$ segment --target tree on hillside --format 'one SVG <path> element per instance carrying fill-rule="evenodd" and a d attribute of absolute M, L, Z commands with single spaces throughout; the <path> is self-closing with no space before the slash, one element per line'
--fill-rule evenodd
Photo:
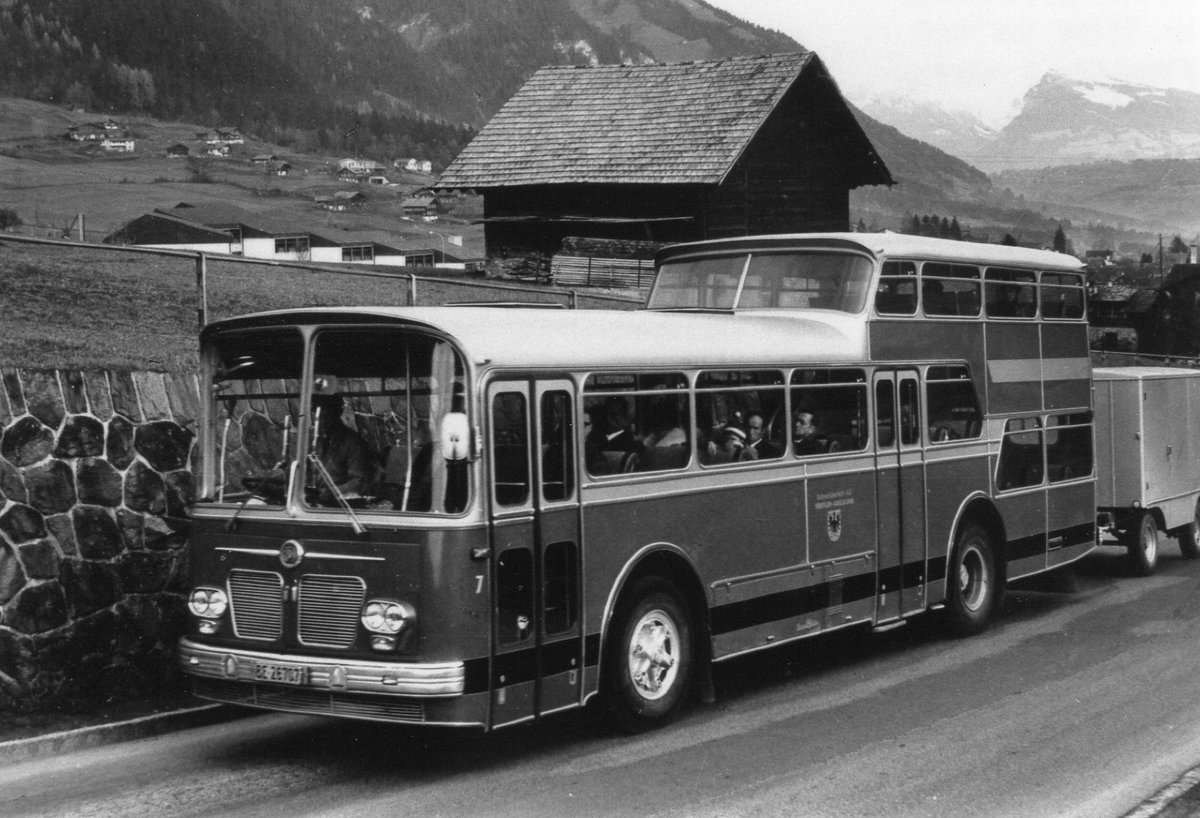
<path fill-rule="evenodd" d="M 1060 224 L 1056 230 L 1053 239 L 1053 249 L 1057 252 L 1063 253 L 1067 252 L 1067 238 Z"/>
<path fill-rule="evenodd" d="M 950 223 L 949 232 L 949 238 L 956 240 L 962 240 L 962 232 L 961 227 L 956 217 L 953 217 Z"/>
<path fill-rule="evenodd" d="M 1018 246 L 1017 240 L 1013 237 L 1011 233 L 1006 233 L 1002 239 L 1001 244 L 1007 246 Z"/>
<path fill-rule="evenodd" d="M 1188 246 L 1178 234 L 1173 239 L 1168 250 L 1171 254 L 1184 255 L 1188 254 L 1189 250 Z"/>
<path fill-rule="evenodd" d="M 23 224 L 22 220 L 14 209 L 8 208 L 0 208 L 0 231 L 6 230 L 10 228 L 18 227 Z"/>

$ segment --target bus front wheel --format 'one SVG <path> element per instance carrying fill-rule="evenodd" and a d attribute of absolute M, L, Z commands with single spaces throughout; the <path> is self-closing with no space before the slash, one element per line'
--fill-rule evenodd
<path fill-rule="evenodd" d="M 1130 565 L 1134 573 L 1139 576 L 1148 576 L 1156 570 L 1158 555 L 1158 528 L 1153 514 L 1143 511 L 1138 516 L 1135 523 L 1126 533 L 1124 538 Z"/>
<path fill-rule="evenodd" d="M 641 732 L 666 723 L 678 714 L 690 686 L 694 656 L 692 626 L 687 608 L 674 584 L 657 577 L 648 577 L 637 582 L 627 597 L 629 604 L 623 606 L 614 622 L 606 673 L 608 707 L 619 726 L 629 732 Z"/>
<path fill-rule="evenodd" d="M 948 596 L 947 605 L 950 616 L 950 625 L 954 632 L 962 636 L 974 635 L 986 629 L 998 605 L 1002 590 L 991 533 L 986 528 L 976 523 L 969 523 L 962 529 L 957 537 L 948 574 Z"/>

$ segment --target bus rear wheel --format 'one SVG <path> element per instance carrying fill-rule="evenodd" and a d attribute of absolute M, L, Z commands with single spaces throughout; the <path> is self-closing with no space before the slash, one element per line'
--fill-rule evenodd
<path fill-rule="evenodd" d="M 987 528 L 976 523 L 969 523 L 961 529 L 956 541 L 948 574 L 947 603 L 951 629 L 960 636 L 974 635 L 986 629 L 1001 599 L 1002 583 L 997 567 L 992 537 Z"/>
<path fill-rule="evenodd" d="M 1125 534 L 1124 539 L 1130 565 L 1134 573 L 1139 576 L 1148 576 L 1154 573 L 1157 565 L 1158 553 L 1158 528 L 1153 514 L 1143 511 L 1138 516 L 1134 524 Z"/>
<path fill-rule="evenodd" d="M 1200 557 L 1200 499 L 1198 499 L 1191 522 L 1180 527 L 1176 532 L 1180 550 L 1183 557 L 1190 560 Z"/>
<path fill-rule="evenodd" d="M 629 732 L 641 732 L 665 724 L 678 715 L 690 687 L 694 657 L 692 627 L 687 607 L 673 584 L 663 578 L 649 577 L 637 582 L 627 598 L 629 602 L 619 610 L 612 632 L 606 672 L 606 694 L 609 710 L 620 727 Z"/>

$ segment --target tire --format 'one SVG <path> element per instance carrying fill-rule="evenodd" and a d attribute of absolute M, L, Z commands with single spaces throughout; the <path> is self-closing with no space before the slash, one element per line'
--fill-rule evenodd
<path fill-rule="evenodd" d="M 956 539 L 947 578 L 947 606 L 951 631 L 960 636 L 968 636 L 980 633 L 986 629 L 999 606 L 1003 591 L 1003 581 L 997 568 L 996 555 L 991 532 L 980 524 L 971 522 L 964 525 Z"/>
<path fill-rule="evenodd" d="M 1179 528 L 1176 533 L 1181 554 L 1185 559 L 1192 560 L 1200 557 L 1200 500 L 1198 500 L 1191 522 Z"/>
<path fill-rule="evenodd" d="M 1157 565 L 1159 531 L 1153 514 L 1143 511 L 1137 517 L 1133 526 L 1125 533 L 1124 540 L 1130 565 L 1134 574 L 1138 576 L 1148 576 L 1154 573 Z"/>
<path fill-rule="evenodd" d="M 673 584 L 659 577 L 647 577 L 637 582 L 628 594 L 614 621 L 608 647 L 605 676 L 606 698 L 609 710 L 618 725 L 627 732 L 637 733 L 666 724 L 678 715 L 690 689 L 695 655 L 692 625 L 687 607 Z"/>

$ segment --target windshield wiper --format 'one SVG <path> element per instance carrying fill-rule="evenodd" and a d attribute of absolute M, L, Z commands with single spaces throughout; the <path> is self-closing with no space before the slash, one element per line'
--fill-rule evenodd
<path fill-rule="evenodd" d="M 353 528 L 356 534 L 361 535 L 365 534 L 367 530 L 354 511 L 349 502 L 316 454 L 310 453 L 307 460 L 327 486 L 338 503 L 347 514 L 350 519 Z"/>

